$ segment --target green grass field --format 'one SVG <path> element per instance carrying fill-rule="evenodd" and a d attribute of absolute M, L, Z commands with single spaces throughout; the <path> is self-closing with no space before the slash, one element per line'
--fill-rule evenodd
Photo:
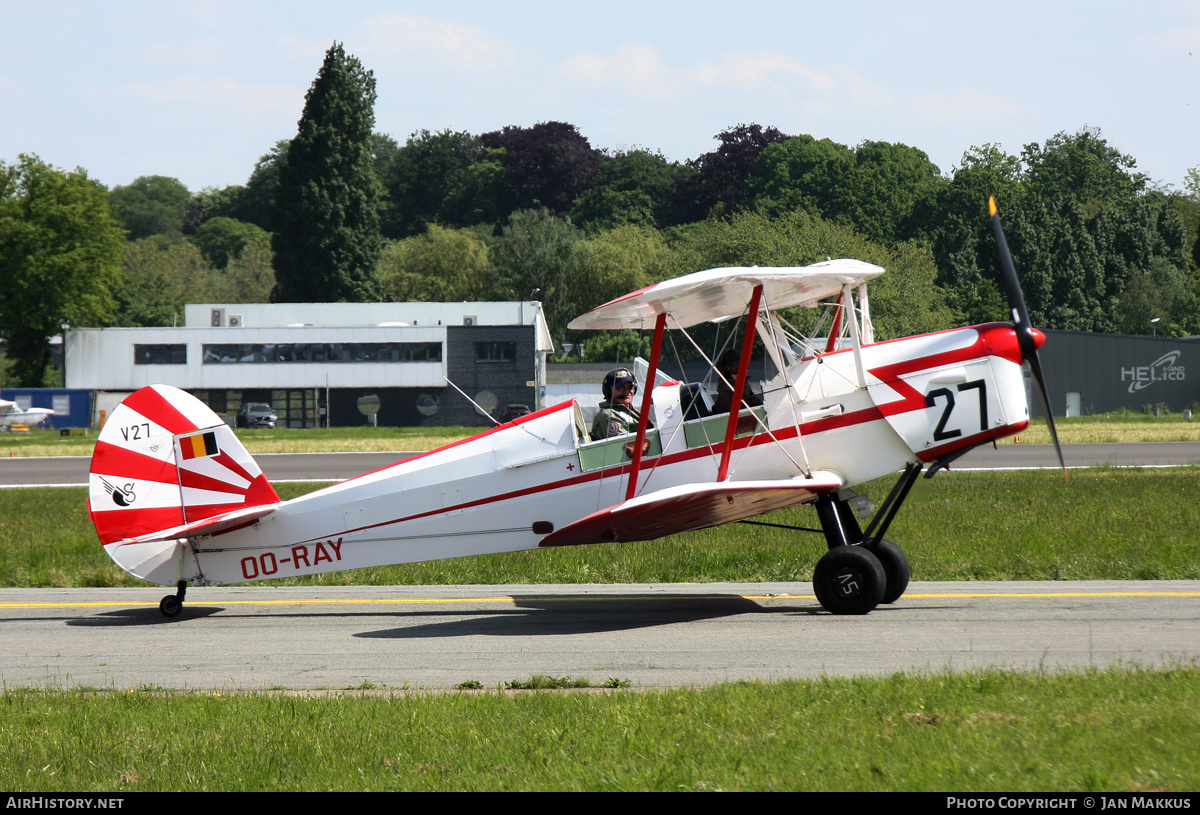
<path fill-rule="evenodd" d="M 1200 569 L 1200 468 L 1151 469 L 1096 468 L 1072 471 L 1069 483 L 1058 472 L 942 473 L 932 480 L 922 480 L 888 532 L 908 553 L 916 580 L 1198 579 Z M 821 535 L 776 528 L 735 524 L 649 542 L 586 546 L 455 559 L 328 574 L 286 581 L 292 585 L 487 584 L 624 582 L 808 581 L 825 544 Z M 115 566 L 101 548 L 86 514 L 86 491 L 81 488 L 0 490 L 0 587 L 144 585 Z M 761 521 L 816 528 L 815 510 L 799 507 L 767 515 Z M 278 491 L 285 499 L 313 489 L 312 485 L 281 484 Z M 865 488 L 879 502 L 885 496 L 892 481 L 884 479 Z"/>
<path fill-rule="evenodd" d="M 1027 675 L 995 671 L 967 674 L 725 684 L 707 688 L 638 692 L 468 691 L 437 695 L 365 692 L 330 694 L 6 690 L 0 699 L 0 788 L 13 791 L 117 793 L 162 790 L 553 790 L 1092 791 L 1179 792 L 1200 789 L 1200 758 L 1194 739 L 1200 728 L 1200 670 L 1182 667 L 1158 672 L 1118 669 L 1077 674 Z"/>

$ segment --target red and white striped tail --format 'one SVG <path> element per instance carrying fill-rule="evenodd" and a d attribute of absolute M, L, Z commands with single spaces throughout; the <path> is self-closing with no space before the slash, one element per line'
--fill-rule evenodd
<path fill-rule="evenodd" d="M 135 392 L 114 410 L 101 432 L 92 458 L 89 483 L 89 513 L 102 543 L 119 564 L 141 577 L 117 551 L 120 543 L 241 509 L 278 503 L 279 498 L 252 457 L 221 418 L 195 397 L 172 386 L 154 385 Z"/>

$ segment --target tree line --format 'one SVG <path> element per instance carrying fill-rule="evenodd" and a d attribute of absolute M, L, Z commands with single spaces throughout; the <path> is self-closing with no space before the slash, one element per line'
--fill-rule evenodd
<path fill-rule="evenodd" d="M 1182 191 L 1158 188 L 1093 127 L 1056 135 L 1013 156 L 992 143 L 973 147 L 945 174 L 919 148 L 870 140 L 853 147 L 755 124 L 740 124 L 716 135 L 717 149 L 686 162 L 670 162 L 657 150 L 599 150 L 574 125 L 554 121 L 482 133 L 419 130 L 403 143 L 374 131 L 375 80 L 371 72 L 335 43 L 309 90 L 296 137 L 271 146 L 242 185 L 191 192 L 176 179 L 150 175 L 110 191 L 78 169 L 65 173 L 28 154 L 0 167 L 0 331 L 7 342 L 11 380 L 39 385 L 46 375 L 47 341 L 63 325 L 171 325 L 187 302 L 268 302 L 541 300 L 555 340 L 566 340 L 569 319 L 625 292 L 692 271 L 726 265 L 803 265 L 830 257 L 854 257 L 887 267 L 890 273 L 872 284 L 873 319 L 880 339 L 1007 317 L 985 208 L 994 195 L 1002 211 L 1032 318 L 1039 327 L 1140 334 L 1151 331 L 1175 336 L 1200 333 L 1197 226 L 1200 222 L 1200 171 L 1190 170 Z M 588 344 L 596 355 L 619 353 L 623 340 L 591 337 Z"/>

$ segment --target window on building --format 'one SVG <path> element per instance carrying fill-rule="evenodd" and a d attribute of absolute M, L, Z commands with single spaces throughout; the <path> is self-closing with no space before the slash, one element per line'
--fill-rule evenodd
<path fill-rule="evenodd" d="M 476 362 L 514 362 L 516 358 L 516 342 L 475 342 Z"/>
<path fill-rule="evenodd" d="M 187 364 L 187 344 L 135 344 L 135 364 L 139 365 L 176 364 Z"/>
<path fill-rule="evenodd" d="M 346 363 L 441 362 L 443 345 L 439 342 L 415 343 L 295 343 L 273 344 L 268 343 L 208 344 L 203 345 L 203 364 L 229 364 L 252 363 L 259 364 L 325 362 Z"/>

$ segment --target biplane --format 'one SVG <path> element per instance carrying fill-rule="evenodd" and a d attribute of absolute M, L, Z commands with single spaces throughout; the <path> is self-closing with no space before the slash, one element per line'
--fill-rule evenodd
<path fill-rule="evenodd" d="M 697 272 L 628 294 L 573 320 L 571 329 L 653 329 L 653 350 L 642 377 L 639 424 L 632 435 L 593 439 L 574 399 L 547 407 L 466 439 L 288 501 L 282 501 L 229 426 L 196 397 L 162 384 L 137 390 L 114 411 L 99 436 L 90 471 L 89 512 L 104 547 L 121 568 L 147 581 L 177 587 L 159 605 L 166 617 L 179 615 L 188 585 L 226 584 L 381 565 L 549 547 L 648 540 L 752 518 L 797 504 L 814 504 L 828 549 L 814 569 L 813 586 L 820 605 L 834 614 L 863 614 L 900 598 L 910 581 L 908 558 L 885 533 L 921 472 L 932 475 L 971 448 L 1024 430 L 1030 419 L 1022 365 L 1029 364 L 1044 404 L 1045 388 L 1036 352 L 1044 337 L 1031 327 L 997 214 L 992 217 L 1014 320 L 878 342 L 874 341 L 867 285 L 885 270 L 858 260 L 832 260 L 798 268 L 723 268 Z M 711 394 L 699 383 L 675 381 L 658 372 L 664 333 L 732 318 L 745 319 L 735 379 L 722 384 L 743 397 L 754 342 L 765 348 L 767 375 L 753 391 L 761 398 L 732 400 L 728 412 L 715 412 Z M 859 524 L 863 498 L 852 487 L 897 472 L 898 480 L 865 529 Z M 784 310 L 823 305 L 829 312 L 828 331 L 815 339 L 789 324 Z"/>

